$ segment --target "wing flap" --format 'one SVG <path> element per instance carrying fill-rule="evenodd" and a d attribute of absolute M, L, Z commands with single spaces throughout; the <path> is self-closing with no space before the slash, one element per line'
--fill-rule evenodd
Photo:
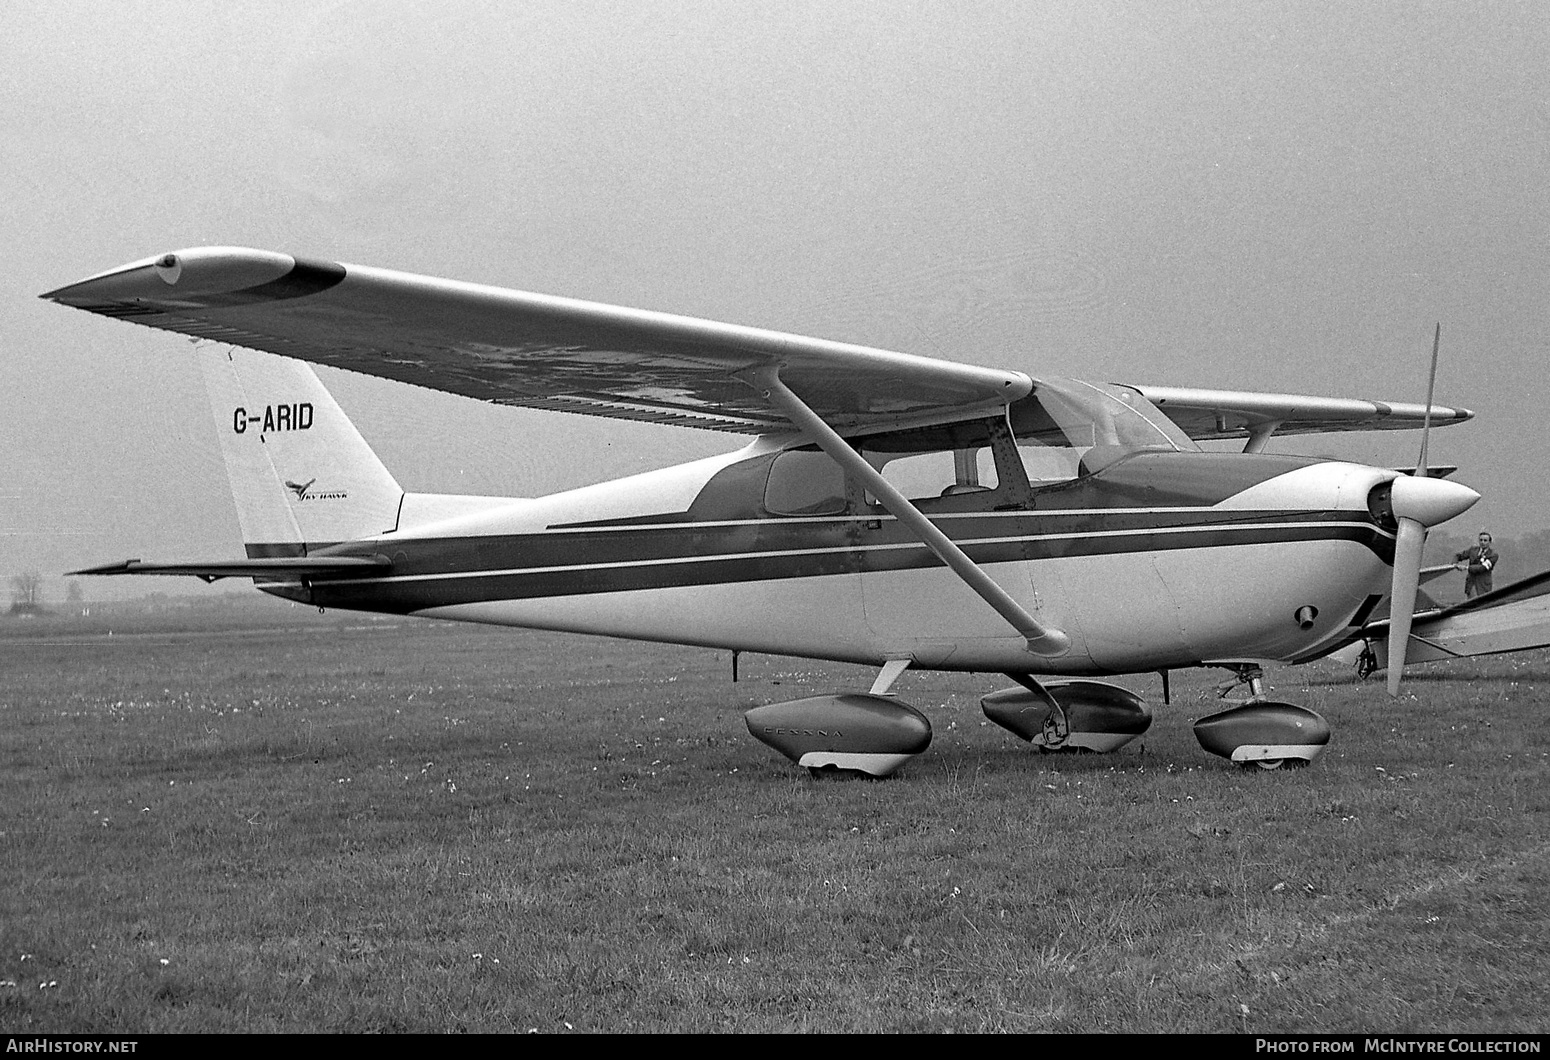
<path fill-rule="evenodd" d="M 1021 374 L 738 325 L 241 248 L 199 248 L 145 259 L 46 294 L 42 297 L 91 312 L 200 338 L 221 341 L 503 404 L 750 433 L 790 429 L 788 422 L 746 378 L 758 368 L 778 366 L 781 379 L 839 431 L 862 431 L 958 418 L 999 407 L 1031 391 L 1031 380 Z"/>

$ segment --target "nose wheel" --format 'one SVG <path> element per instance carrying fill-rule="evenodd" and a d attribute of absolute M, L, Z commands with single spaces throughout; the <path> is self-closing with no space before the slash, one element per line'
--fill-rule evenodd
<path fill-rule="evenodd" d="M 1255 760 L 1252 764 L 1263 770 L 1270 771 L 1284 768 L 1289 770 L 1303 767 L 1309 764 L 1309 760 L 1302 758 L 1288 757 L 1284 758 L 1276 758 Z"/>

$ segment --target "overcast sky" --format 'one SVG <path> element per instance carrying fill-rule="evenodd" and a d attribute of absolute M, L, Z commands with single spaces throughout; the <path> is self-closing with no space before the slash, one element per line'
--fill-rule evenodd
<path fill-rule="evenodd" d="M 37 294 L 138 257 L 194 245 L 245 245 L 763 326 L 976 363 L 1105 380 L 1422 401 L 1433 325 L 1444 328 L 1437 400 L 1476 409 L 1478 420 L 1433 437 L 1432 462 L 1453 462 L 1486 499 L 1450 529 L 1514 534 L 1550 527 L 1545 403 L 1550 305 L 1550 21 L 1539 2 L 962 2 L 356 2 L 49 2 L 23 7 L 0 40 L 4 253 L 0 269 L 0 575 L 37 570 L 59 599 L 61 571 L 114 560 L 240 557 L 235 516 L 189 341 L 41 302 Z M 341 402 L 408 490 L 531 495 L 736 447 L 739 438 L 497 408 L 326 372 Z M 1278 447 L 1394 464 L 1415 460 L 1418 434 L 1362 434 Z M 181 583 L 128 582 L 112 590 L 183 589 Z"/>

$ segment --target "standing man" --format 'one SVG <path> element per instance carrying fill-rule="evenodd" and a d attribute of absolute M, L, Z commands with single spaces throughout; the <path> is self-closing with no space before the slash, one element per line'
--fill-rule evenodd
<path fill-rule="evenodd" d="M 1498 553 L 1491 547 L 1492 535 L 1483 529 L 1479 535 L 1477 545 L 1459 552 L 1455 556 L 1455 568 L 1466 572 L 1465 594 L 1467 599 L 1492 591 L 1492 573 L 1499 559 Z"/>

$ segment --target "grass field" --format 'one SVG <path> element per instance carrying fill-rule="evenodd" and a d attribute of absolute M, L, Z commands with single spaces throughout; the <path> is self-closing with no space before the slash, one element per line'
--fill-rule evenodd
<path fill-rule="evenodd" d="M 1270 673 L 1277 696 L 1322 711 L 1335 729 L 1330 750 L 1309 770 L 1244 772 L 1199 750 L 1189 728 L 1219 672 L 1181 673 L 1149 736 L 1113 756 L 1040 756 L 982 718 L 977 697 L 1009 682 L 994 676 L 906 675 L 896 689 L 934 720 L 933 747 L 889 781 L 815 780 L 748 737 L 741 714 L 750 705 L 869 685 L 864 669 L 745 655 L 736 686 L 725 653 L 513 631 L 308 612 L 262 601 L 252 607 L 0 623 L 0 1028 L 11 1032 L 948 1030 L 1073 1031 L 1547 1031 L 1550 972 L 1550 655 L 1538 653 L 1416 671 L 1398 703 L 1332 664 Z M 1133 683 L 1156 701 L 1160 681 Z"/>

